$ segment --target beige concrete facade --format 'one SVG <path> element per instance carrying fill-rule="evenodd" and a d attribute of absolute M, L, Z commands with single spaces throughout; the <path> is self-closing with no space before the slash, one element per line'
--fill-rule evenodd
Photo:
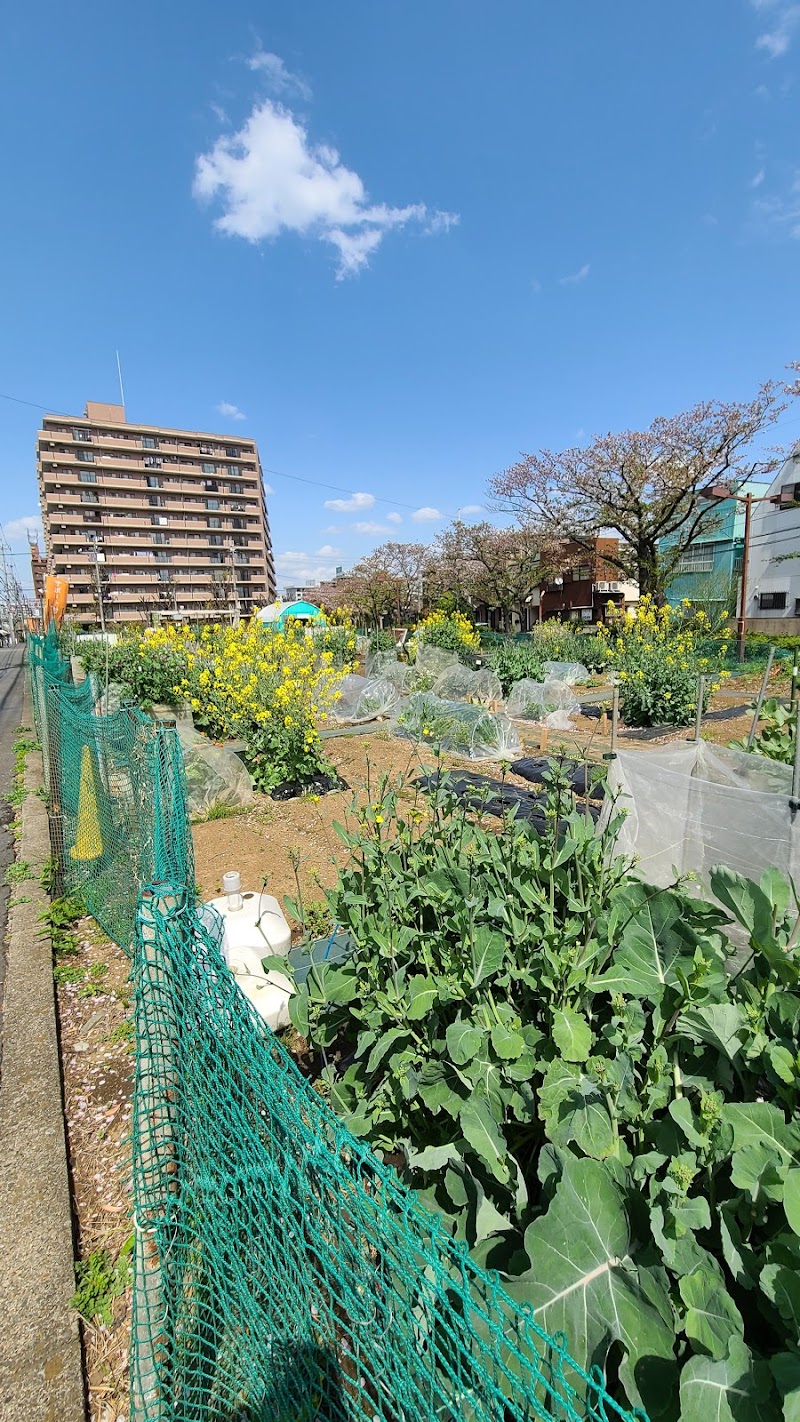
<path fill-rule="evenodd" d="M 94 557 L 97 552 L 105 620 L 111 624 L 208 612 L 218 618 L 239 613 L 244 616 L 275 598 L 275 572 L 260 462 L 256 442 L 240 437 L 128 423 L 122 406 L 89 402 L 84 417 L 45 415 L 37 439 L 37 466 L 48 570 L 69 580 L 68 616 L 86 627 L 100 622 Z"/>

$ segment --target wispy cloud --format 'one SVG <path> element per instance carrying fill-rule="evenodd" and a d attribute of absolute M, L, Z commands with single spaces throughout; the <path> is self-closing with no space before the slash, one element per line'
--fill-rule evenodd
<path fill-rule="evenodd" d="M 754 8 L 763 13 L 768 27 L 757 36 L 756 47 L 762 50 L 772 59 L 780 58 L 789 50 L 795 32 L 800 24 L 800 5 L 790 0 L 750 0 Z"/>
<path fill-rule="evenodd" d="M 459 516 L 468 515 L 472 515 L 483 512 L 483 506 L 476 504 L 469 504 L 459 508 L 458 513 Z"/>
<path fill-rule="evenodd" d="M 580 267 L 576 272 L 567 275 L 559 279 L 559 284 L 564 285 L 571 285 L 581 283 L 587 279 L 590 273 L 590 265 L 587 263 Z"/>
<path fill-rule="evenodd" d="M 749 188 L 756 189 L 764 183 L 766 175 L 764 167 L 763 167 L 758 170 L 749 183 Z"/>
<path fill-rule="evenodd" d="M 274 94 L 292 94 L 309 101 L 313 93 L 305 80 L 289 71 L 282 60 L 278 55 L 259 48 L 246 61 L 249 69 L 262 75 L 268 86 Z"/>
<path fill-rule="evenodd" d="M 41 547 L 43 540 L 42 524 L 40 516 L 35 514 L 14 519 L 2 525 L 2 532 L 7 543 L 13 548 L 21 546 L 24 552 L 27 548 L 29 534 L 38 539 Z"/>
<path fill-rule="evenodd" d="M 335 512 L 348 513 L 371 509 L 375 503 L 375 496 L 366 492 L 355 492 L 352 496 L 346 499 L 333 499 L 324 501 L 324 507 Z"/>
<path fill-rule="evenodd" d="M 316 552 L 314 556 L 317 558 L 339 559 L 343 557 L 342 550 L 329 544 L 324 544 Z"/>
<path fill-rule="evenodd" d="M 797 170 L 781 192 L 761 193 L 753 201 L 751 213 L 751 224 L 756 235 L 776 240 L 787 239 L 800 239 L 800 170 Z"/>
<path fill-rule="evenodd" d="M 243 421 L 247 418 L 243 411 L 236 405 L 226 401 L 222 401 L 217 404 L 216 408 L 217 412 L 225 418 L 235 421 Z"/>
<path fill-rule="evenodd" d="M 391 532 L 390 525 L 378 522 L 360 521 L 353 523 L 352 527 L 356 532 L 363 535 L 376 535 Z"/>
<path fill-rule="evenodd" d="M 392 512 L 386 515 L 387 521 L 396 525 L 402 523 L 402 516 L 396 512 Z"/>
<path fill-rule="evenodd" d="M 265 495 L 271 495 L 276 492 L 273 487 L 268 483 L 264 482 L 263 486 Z"/>
<path fill-rule="evenodd" d="M 430 506 L 423 506 L 414 511 L 411 516 L 413 521 L 418 522 L 432 522 L 441 521 L 444 516 L 438 509 Z"/>
<path fill-rule="evenodd" d="M 399 206 L 371 202 L 361 177 L 342 163 L 335 147 L 312 142 L 306 126 L 285 104 L 271 97 L 257 101 L 239 131 L 222 134 L 208 151 L 196 158 L 193 191 L 197 201 L 216 202 L 220 210 L 213 223 L 219 232 L 255 243 L 289 233 L 319 239 L 336 249 L 338 279 L 353 275 L 364 267 L 390 231 L 411 225 L 432 236 L 446 232 L 459 221 L 458 215 L 429 209 L 423 202 Z M 290 77 L 279 57 L 259 50 L 250 65 L 267 76 L 272 86 L 288 84 Z"/>

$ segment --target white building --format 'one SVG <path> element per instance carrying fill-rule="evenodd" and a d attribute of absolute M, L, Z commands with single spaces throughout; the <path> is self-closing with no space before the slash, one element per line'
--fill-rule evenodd
<path fill-rule="evenodd" d="M 747 579 L 747 604 L 745 611 L 750 630 L 772 635 L 800 635 L 800 445 L 780 468 L 768 492 L 773 501 L 753 504 Z"/>

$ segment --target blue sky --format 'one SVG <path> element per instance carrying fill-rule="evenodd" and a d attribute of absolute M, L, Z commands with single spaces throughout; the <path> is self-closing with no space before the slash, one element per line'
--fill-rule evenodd
<path fill-rule="evenodd" d="M 255 436 L 271 488 L 269 506 L 281 582 L 327 575 L 389 537 L 429 539 L 456 510 L 482 505 L 489 476 L 529 449 L 570 445 L 599 430 L 640 425 L 706 397 L 743 398 L 799 355 L 800 235 L 800 5 L 791 0 L 613 0 L 503 0 L 276 0 L 264 7 L 237 0 L 143 0 L 125 7 L 85 0 L 73 6 L 44 2 L 8 11 L 0 60 L 3 196 L 0 391 L 32 405 L 0 400 L 0 518 L 18 549 L 37 506 L 33 444 L 41 406 L 80 414 L 87 399 L 117 399 L 115 349 L 120 348 L 130 418 Z M 800 433 L 800 414 L 791 412 L 778 433 L 786 441 Z"/>

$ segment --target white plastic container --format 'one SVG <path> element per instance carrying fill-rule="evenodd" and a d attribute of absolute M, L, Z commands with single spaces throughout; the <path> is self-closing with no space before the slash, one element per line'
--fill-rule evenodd
<path fill-rule="evenodd" d="M 268 956 L 287 957 L 291 944 L 291 931 L 277 899 L 268 894 L 248 891 L 241 894 L 241 907 L 230 908 L 228 894 L 212 900 L 208 903 L 222 918 L 225 930 L 222 945 L 223 956 L 240 989 L 273 1030 L 289 1025 L 288 1002 L 294 991 L 291 981 L 279 972 L 264 973 L 262 959 Z"/>

